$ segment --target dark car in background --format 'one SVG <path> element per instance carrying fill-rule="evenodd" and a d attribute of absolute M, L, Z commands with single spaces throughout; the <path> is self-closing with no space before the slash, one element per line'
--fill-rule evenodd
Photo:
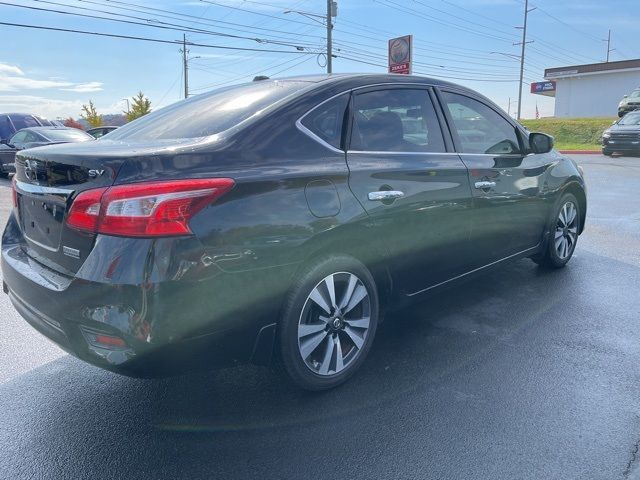
<path fill-rule="evenodd" d="M 43 126 L 55 126 L 54 122 L 51 121 L 39 116 L 25 113 L 0 113 L 0 141 L 4 140 L 7 141 L 18 131 L 25 128 Z"/>
<path fill-rule="evenodd" d="M 53 126 L 47 127 L 41 126 L 35 127 L 25 128 L 17 132 L 7 141 L 3 140 L 0 144 L 0 174 L 5 175 L 9 173 L 15 172 L 15 156 L 17 152 L 28 148 L 61 143 L 76 143 L 90 141 L 95 139 L 83 131 L 73 128 Z"/>
<path fill-rule="evenodd" d="M 399 75 L 334 75 L 267 80 L 221 89 L 174 104 L 125 125 L 98 142 L 30 149 L 17 154 L 13 209 L 2 238 L 2 268 L 5 290 L 16 308 L 31 325 L 71 353 L 92 364 L 127 375 L 154 376 L 247 361 L 265 365 L 275 356 L 298 386 L 313 390 L 327 389 L 346 381 L 364 362 L 384 312 L 503 263 L 525 257 L 555 269 L 568 264 L 584 226 L 587 205 L 582 173 L 573 161 L 554 150 L 551 136 L 526 131 L 491 101 L 469 89 L 436 79 Z"/>
<path fill-rule="evenodd" d="M 627 114 L 622 118 L 616 122 L 603 133 L 602 142 L 603 145 L 602 150 L 603 154 L 609 156 L 615 153 L 640 154 L 640 109 Z"/>
<path fill-rule="evenodd" d="M 97 127 L 87 130 L 86 132 L 92 136 L 97 139 L 100 138 L 108 133 L 117 129 L 119 127 L 115 126 L 100 126 L 102 127 Z"/>
<path fill-rule="evenodd" d="M 633 90 L 629 95 L 625 95 L 621 101 L 618 106 L 618 116 L 621 117 L 632 111 L 640 109 L 640 88 Z"/>

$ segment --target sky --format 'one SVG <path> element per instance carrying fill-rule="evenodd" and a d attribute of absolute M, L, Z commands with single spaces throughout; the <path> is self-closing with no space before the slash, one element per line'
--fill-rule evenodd
<path fill-rule="evenodd" d="M 326 72 L 326 30 L 318 16 L 327 13 L 325 0 L 194 0 L 178 1 L 156 0 L 0 0 L 0 22 L 160 40 L 156 42 L 0 25 L 3 47 L 0 51 L 0 112 L 30 112 L 50 118 L 79 117 L 82 105 L 92 100 L 100 113 L 120 113 L 127 108 L 125 99 L 141 91 L 150 98 L 153 108 L 159 108 L 184 98 L 181 45 L 166 42 L 181 40 L 185 29 L 189 47 L 189 87 L 191 95 L 250 80 L 256 75 L 285 76 Z M 334 47 L 333 72 L 386 72 L 388 38 L 410 34 L 414 36 L 414 73 L 449 80 L 477 90 L 514 114 L 517 107 L 520 46 L 513 44 L 521 42 L 524 0 L 338 0 L 338 12 L 333 33 Z M 543 80 L 544 68 L 599 62 L 606 58 L 608 29 L 612 29 L 611 60 L 640 58 L 637 27 L 640 23 L 638 0 L 530 0 L 527 43 L 525 59 L 522 118 L 534 118 L 537 106 L 541 117 L 553 115 L 553 98 L 529 94 L 529 83 Z"/>

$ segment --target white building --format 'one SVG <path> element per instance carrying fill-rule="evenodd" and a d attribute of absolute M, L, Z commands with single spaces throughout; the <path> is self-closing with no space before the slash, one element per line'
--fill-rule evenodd
<path fill-rule="evenodd" d="M 624 95 L 628 95 L 633 90 L 640 87 L 640 59 L 552 68 L 546 69 L 545 74 L 546 82 L 535 83 L 531 85 L 531 92 L 555 97 L 555 117 L 617 117 L 617 108 Z"/>

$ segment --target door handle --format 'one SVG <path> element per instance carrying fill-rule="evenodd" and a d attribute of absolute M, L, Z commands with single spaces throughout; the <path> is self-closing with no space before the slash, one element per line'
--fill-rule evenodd
<path fill-rule="evenodd" d="M 393 200 L 404 197 L 404 192 L 400 191 L 388 190 L 389 191 L 379 191 L 369 192 L 368 197 L 369 201 L 380 201 Z"/>
<path fill-rule="evenodd" d="M 475 182 L 475 188 L 478 189 L 488 189 L 496 186 L 496 182 L 492 181 L 477 181 L 479 182 Z"/>

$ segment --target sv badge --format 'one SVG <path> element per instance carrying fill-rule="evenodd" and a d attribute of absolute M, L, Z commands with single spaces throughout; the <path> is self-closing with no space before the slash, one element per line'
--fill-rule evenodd
<path fill-rule="evenodd" d="M 90 177 L 95 178 L 103 175 L 105 171 L 104 169 L 91 169 L 87 172 Z"/>

